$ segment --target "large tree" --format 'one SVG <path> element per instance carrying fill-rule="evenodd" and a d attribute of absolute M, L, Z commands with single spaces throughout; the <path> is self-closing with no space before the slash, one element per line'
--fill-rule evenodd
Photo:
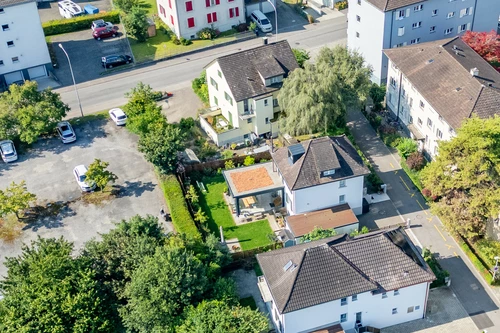
<path fill-rule="evenodd" d="M 125 95 L 128 99 L 128 103 L 123 107 L 128 117 L 127 122 L 127 128 L 138 135 L 143 135 L 151 131 L 153 131 L 167 123 L 167 119 L 161 112 L 161 107 L 156 104 L 156 102 L 161 96 L 161 92 L 155 91 L 149 85 L 139 82 L 136 87 L 132 88 L 131 91 L 126 93 Z"/>
<path fill-rule="evenodd" d="M 480 32 L 466 31 L 462 38 L 468 45 L 482 57 L 491 64 L 498 70 L 500 69 L 500 37 L 495 30 L 493 30 L 489 32 Z"/>
<path fill-rule="evenodd" d="M 109 162 L 102 161 L 96 158 L 89 166 L 86 175 L 85 181 L 90 185 L 93 181 L 102 192 L 110 182 L 114 183 L 118 177 L 112 172 L 108 170 Z"/>
<path fill-rule="evenodd" d="M 124 26 L 129 34 L 135 38 L 139 42 L 145 42 L 148 36 L 148 32 L 147 31 L 149 24 L 147 20 L 147 12 L 139 6 L 133 6 L 131 9 L 127 10 L 127 14 L 124 17 L 123 22 Z M 126 3 L 125 1 L 122 2 Z"/>
<path fill-rule="evenodd" d="M 0 94 L 0 137 L 21 141 L 29 144 L 35 142 L 40 135 L 46 133 L 53 131 L 56 125 L 66 114 L 69 110 L 69 107 L 61 101 L 59 94 L 52 92 L 49 88 L 38 92 L 38 84 L 34 81 L 27 81 L 22 85 L 10 85 L 9 91 Z"/>
<path fill-rule="evenodd" d="M 448 141 L 440 141 L 439 146 L 439 155 L 421 171 L 422 182 L 426 189 L 430 191 L 430 195 L 438 199 L 430 204 L 433 213 L 441 217 L 448 229 L 469 238 L 484 235 L 487 220 L 491 217 L 498 216 L 500 204 L 500 117 L 496 116 L 489 119 L 481 119 L 474 117 L 465 121 L 457 131 L 457 136 Z"/>

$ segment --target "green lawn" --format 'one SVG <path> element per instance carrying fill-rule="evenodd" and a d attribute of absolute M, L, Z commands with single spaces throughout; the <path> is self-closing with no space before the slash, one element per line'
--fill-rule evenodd
<path fill-rule="evenodd" d="M 143 0 L 139 3 L 139 7 L 140 7 L 147 11 L 147 16 L 150 17 L 154 14 L 156 14 L 158 13 L 156 0 Z"/>
<path fill-rule="evenodd" d="M 242 250 L 247 250 L 271 244 L 268 236 L 272 231 L 267 220 L 262 220 L 245 224 L 244 225 L 236 226 L 229 209 L 223 198 L 223 194 L 226 184 L 222 175 L 218 175 L 213 177 L 206 177 L 202 180 L 207 189 L 207 193 L 200 195 L 199 204 L 208 216 L 208 226 L 211 231 L 219 236 L 219 226 L 223 227 L 225 239 L 238 238 Z"/>

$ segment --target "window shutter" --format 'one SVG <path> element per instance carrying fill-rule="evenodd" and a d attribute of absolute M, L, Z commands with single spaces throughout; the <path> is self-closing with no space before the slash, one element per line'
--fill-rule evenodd
<path fill-rule="evenodd" d="M 239 7 L 237 7 L 235 8 L 236 14 L 235 14 L 238 18 L 239 16 Z"/>
<path fill-rule="evenodd" d="M 229 8 L 229 17 L 232 18 L 234 17 L 234 12 L 233 8 Z"/>
<path fill-rule="evenodd" d="M 471 23 L 469 23 L 471 22 L 467 23 L 467 30 L 470 30 L 471 28 Z"/>
<path fill-rule="evenodd" d="M 410 9 L 408 9 L 410 8 L 406 9 L 406 17 L 409 17 L 410 15 Z"/>
<path fill-rule="evenodd" d="M 171 0 L 168 1 L 169 7 L 170 8 L 172 9 Z"/>
<path fill-rule="evenodd" d="M 207 21 L 208 23 L 212 23 L 212 18 L 211 13 L 208 13 L 207 16 Z"/>
<path fill-rule="evenodd" d="M 213 22 L 217 22 L 217 14 L 215 11 L 213 14 L 212 12 L 213 18 Z"/>
<path fill-rule="evenodd" d="M 186 11 L 191 11 L 193 10 L 192 1 L 187 1 L 186 4 Z"/>
<path fill-rule="evenodd" d="M 170 20 L 172 25 L 174 25 L 174 19 L 172 15 L 170 15 Z"/>
<path fill-rule="evenodd" d="M 217 0 L 215 1 L 217 6 L 218 5 L 220 4 L 220 0 Z"/>
<path fill-rule="evenodd" d="M 210 0 L 206 0 L 206 7 L 210 7 Z"/>
<path fill-rule="evenodd" d="M 472 15 L 473 13 L 473 11 L 474 7 L 470 7 L 469 10 L 469 15 Z"/>

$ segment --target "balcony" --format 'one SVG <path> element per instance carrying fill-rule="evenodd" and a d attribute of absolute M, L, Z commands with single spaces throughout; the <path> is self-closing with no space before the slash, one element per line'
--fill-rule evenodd
<path fill-rule="evenodd" d="M 255 111 L 251 109 L 251 110 L 244 111 L 243 113 L 239 115 L 239 118 L 243 120 L 244 120 L 255 117 Z"/>
<path fill-rule="evenodd" d="M 264 302 L 270 302 L 272 299 L 271 293 L 264 276 L 259 276 L 258 279 L 258 286 L 262 297 Z"/>

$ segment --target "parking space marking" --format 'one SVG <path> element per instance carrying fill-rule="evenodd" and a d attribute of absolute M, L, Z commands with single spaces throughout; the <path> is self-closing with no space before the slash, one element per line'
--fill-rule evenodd
<path fill-rule="evenodd" d="M 394 169 L 395 168 L 393 164 L 391 163 L 393 162 L 390 162 L 390 166 Z"/>
<path fill-rule="evenodd" d="M 441 236 L 446 243 L 446 239 L 442 232 L 441 232 L 437 226 L 438 225 L 434 225 L 435 228 Z"/>

